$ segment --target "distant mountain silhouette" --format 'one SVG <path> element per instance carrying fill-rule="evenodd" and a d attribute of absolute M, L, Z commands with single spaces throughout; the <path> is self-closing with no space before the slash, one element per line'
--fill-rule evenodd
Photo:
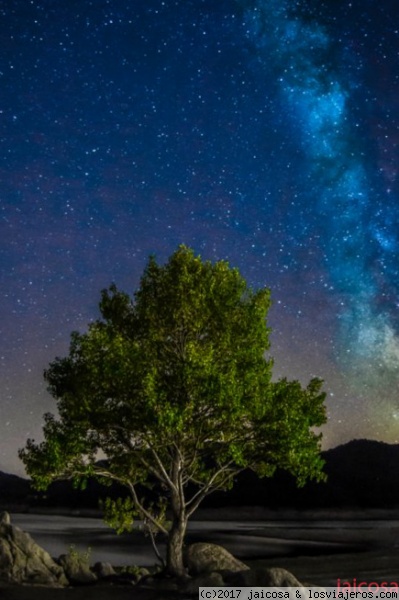
<path fill-rule="evenodd" d="M 329 477 L 329 487 L 334 486 L 336 490 L 337 499 L 349 501 L 356 505 L 363 506 L 399 506 L 399 444 L 390 445 L 386 443 L 362 439 L 364 440 L 355 440 L 330 450 L 324 453 L 326 464 L 325 470 Z"/>
<path fill-rule="evenodd" d="M 269 479 L 260 479 L 249 471 L 243 473 L 238 477 L 232 490 L 213 494 L 206 499 L 203 505 L 207 507 L 236 506 L 262 506 L 268 508 L 295 508 L 299 509 L 312 508 L 388 508 L 399 507 L 399 444 L 394 445 L 365 439 L 352 441 L 322 453 L 328 478 L 326 483 L 309 482 L 305 487 L 298 489 L 292 476 L 279 470 L 274 477 Z M 53 483 L 45 494 L 38 493 L 32 490 L 29 481 L 16 476 L 0 472 L 0 507 L 6 507 L 13 503 L 45 507 L 66 506 L 72 508 L 97 508 L 100 497 L 125 495 L 125 489 L 117 486 L 105 487 L 94 481 L 89 481 L 86 490 L 76 490 L 68 480 Z"/>
<path fill-rule="evenodd" d="M 328 477 L 326 483 L 309 482 L 302 488 L 297 488 L 294 478 L 285 472 L 278 471 L 273 478 L 260 480 L 252 472 L 245 472 L 240 475 L 232 491 L 227 494 L 218 494 L 214 499 L 218 505 L 259 505 L 274 508 L 284 507 L 311 508 L 343 507 L 384 508 L 399 506 L 399 444 L 392 445 L 372 440 L 362 439 L 353 441 L 321 453 L 325 463 L 324 470 Z"/>
<path fill-rule="evenodd" d="M 30 493 L 31 486 L 28 480 L 12 474 L 8 474 L 0 471 L 0 507 L 4 507 L 9 504 L 22 504 L 26 503 Z"/>

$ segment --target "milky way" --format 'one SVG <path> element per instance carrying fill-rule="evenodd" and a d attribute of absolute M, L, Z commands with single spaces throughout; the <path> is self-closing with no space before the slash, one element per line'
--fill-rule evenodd
<path fill-rule="evenodd" d="M 354 385 L 367 387 L 382 398 L 388 388 L 388 399 L 395 398 L 399 381 L 399 341 L 397 325 L 398 299 L 398 267 L 397 262 L 399 214 L 398 199 L 392 188 L 396 178 L 395 166 L 387 173 L 380 164 L 379 176 L 375 177 L 375 166 L 370 159 L 370 146 L 365 141 L 361 114 L 356 117 L 356 110 L 367 113 L 367 103 L 378 104 L 378 100 L 364 89 L 363 72 L 373 66 L 363 64 L 351 47 L 350 40 L 355 34 L 346 26 L 337 37 L 341 21 L 352 22 L 352 28 L 359 23 L 358 15 L 359 5 L 348 3 L 336 4 L 342 13 L 330 15 L 330 21 L 335 22 L 335 37 L 329 32 L 327 7 L 323 18 L 315 13 L 310 2 L 287 2 L 279 1 L 245 3 L 248 36 L 254 40 L 267 76 L 276 76 L 287 117 L 298 130 L 298 141 L 307 159 L 305 167 L 311 194 L 303 193 L 302 201 L 311 205 L 317 216 L 323 241 L 323 250 L 333 290 L 339 294 L 341 307 L 337 313 L 340 323 L 336 353 L 338 359 L 354 378 Z M 384 11 L 374 13 L 386 26 L 390 11 L 387 5 Z M 387 41 L 384 37 L 373 53 L 387 52 Z M 393 61 L 398 55 L 398 42 L 390 50 Z M 386 163 L 397 158 L 397 154 L 385 157 Z M 384 408 L 375 399 L 377 412 Z M 363 29 L 363 36 L 367 38 L 368 32 Z M 374 68 L 378 68 L 378 61 L 374 61 Z M 373 16 L 369 13 L 369 25 Z"/>
<path fill-rule="evenodd" d="M 305 382 L 317 374 L 325 380 L 329 421 L 323 433 L 326 447 L 357 437 L 371 437 L 392 442 L 399 441 L 398 198 L 399 86 L 399 9 L 396 2 L 325 0 L 134 0 L 72 0 L 63 3 L 50 0 L 18 0 L 0 4 L 2 52 L 0 58 L 0 212 L 1 219 L 0 330 L 0 470 L 23 472 L 16 453 L 28 436 L 40 439 L 43 412 L 54 410 L 54 403 L 45 390 L 41 372 L 53 358 L 66 353 L 71 330 L 82 330 L 98 315 L 99 291 L 113 282 L 132 294 L 150 253 L 163 262 L 183 241 L 208 260 L 226 259 L 239 269 L 253 287 L 270 286 L 273 302 L 269 320 L 276 377 L 285 375 Z"/>

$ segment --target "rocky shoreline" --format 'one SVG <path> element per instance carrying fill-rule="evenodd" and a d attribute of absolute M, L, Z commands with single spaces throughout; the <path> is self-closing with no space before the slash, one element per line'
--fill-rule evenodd
<path fill-rule="evenodd" d="M 95 597 L 123 596 L 127 587 L 131 596 L 133 586 L 135 598 L 156 598 L 176 595 L 197 596 L 199 587 L 206 586 L 300 586 L 300 582 L 289 572 L 278 567 L 270 568 L 260 567 L 253 569 L 233 556 L 222 547 L 216 544 L 200 542 L 188 546 L 185 558 L 188 577 L 180 579 L 167 578 L 160 571 L 134 567 L 118 572 L 110 563 L 100 563 L 90 566 L 88 557 L 73 550 L 54 559 L 32 539 L 30 535 L 11 523 L 10 515 L 4 511 L 0 516 L 0 591 L 5 599 L 20 598 L 29 591 L 30 598 L 39 593 L 41 600 L 45 599 L 46 589 L 50 589 L 57 599 L 70 597 L 72 589 L 76 598 L 84 594 L 84 598 Z M 58 590 L 64 590 L 64 595 Z"/>
<path fill-rule="evenodd" d="M 37 545 L 30 535 L 12 524 L 7 512 L 0 516 L 0 600 L 124 600 L 128 598 L 135 600 L 165 600 L 196 597 L 199 585 L 253 585 L 255 581 L 262 585 L 271 585 L 278 573 L 290 578 L 295 574 L 295 580 L 289 578 L 290 585 L 336 586 L 338 580 L 361 580 L 383 582 L 398 581 L 399 547 L 399 534 L 396 524 L 386 521 L 382 528 L 373 530 L 373 520 L 367 528 L 362 527 L 353 529 L 338 525 L 332 529 L 324 526 L 317 530 L 306 529 L 306 522 L 300 530 L 295 529 L 295 537 L 327 543 L 333 540 L 342 542 L 342 549 L 334 554 L 314 553 L 291 556 L 287 551 L 292 541 L 291 527 L 276 529 L 268 527 L 262 534 L 262 538 L 251 537 L 248 542 L 258 548 L 256 542 L 261 539 L 261 545 L 271 543 L 276 549 L 280 546 L 286 550 L 285 554 L 259 558 L 248 551 L 243 563 L 230 554 L 237 554 L 233 547 L 229 547 L 230 553 L 219 545 L 229 540 L 219 532 L 213 539 L 211 533 L 198 537 L 188 546 L 190 561 L 187 565 L 189 577 L 184 581 L 171 580 L 160 575 L 154 567 L 147 569 L 143 567 L 116 567 L 104 562 L 91 565 L 87 554 L 70 549 L 68 554 L 55 559 Z M 364 543 L 360 551 L 351 551 L 350 541 L 358 543 L 362 539 Z"/>

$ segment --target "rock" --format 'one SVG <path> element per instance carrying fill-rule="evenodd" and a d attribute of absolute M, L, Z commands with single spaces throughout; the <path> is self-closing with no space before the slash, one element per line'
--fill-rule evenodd
<path fill-rule="evenodd" d="M 186 551 L 185 560 L 190 575 L 196 575 L 218 571 L 242 571 L 250 568 L 237 559 L 221 546 L 209 543 L 196 543 L 189 546 Z"/>
<path fill-rule="evenodd" d="M 10 516 L 8 512 L 5 511 L 0 513 L 0 525 L 3 524 L 11 525 L 11 521 Z"/>
<path fill-rule="evenodd" d="M 97 577 L 90 569 L 88 561 L 75 552 L 61 555 L 58 560 L 71 584 L 83 585 L 92 584 L 97 581 Z"/>
<path fill-rule="evenodd" d="M 110 563 L 104 562 L 96 562 L 93 567 L 92 571 L 96 576 L 99 579 L 117 575 L 114 569 Z"/>
<path fill-rule="evenodd" d="M 254 568 L 256 569 L 244 570 L 237 572 L 224 572 L 223 575 L 224 582 L 228 584 L 239 587 L 251 586 L 256 587 L 302 587 L 302 584 L 297 580 L 295 576 L 288 571 L 282 568 Z"/>
<path fill-rule="evenodd" d="M 46 551 L 36 544 L 29 534 L 24 532 L 17 527 L 11 524 L 9 513 L 1 513 L 0 520 L 0 581 L 18 584 L 38 584 L 58 587 L 68 585 L 68 581 L 63 570 L 50 556 Z"/>

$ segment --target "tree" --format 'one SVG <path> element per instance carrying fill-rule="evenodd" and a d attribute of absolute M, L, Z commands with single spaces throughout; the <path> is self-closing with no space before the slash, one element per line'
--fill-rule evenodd
<path fill-rule="evenodd" d="M 56 358 L 45 372 L 49 390 L 56 400 L 59 416 L 45 415 L 44 441 L 38 444 L 30 439 L 20 455 L 36 485 L 44 490 L 55 478 L 68 477 L 76 480 L 91 476 L 119 482 L 129 490 L 136 512 L 155 530 L 163 532 L 167 538 L 166 568 L 171 575 L 184 575 L 183 544 L 188 520 L 206 496 L 216 490 L 230 489 L 237 473 L 250 468 L 261 476 L 271 476 L 278 466 L 294 474 L 300 486 L 308 478 L 321 479 L 323 462 L 320 457 L 321 435 L 312 429 L 325 423 L 324 398 L 320 380 L 314 378 L 305 389 L 296 381 L 272 381 L 272 360 L 264 357 L 270 345 L 266 316 L 271 302 L 268 289 L 252 291 L 238 271 L 224 262 L 204 262 L 185 246 L 180 246 L 163 267 L 150 259 L 133 300 L 113 285 L 102 293 L 100 308 L 102 318 L 90 324 L 87 333 L 72 333 L 69 356 Z M 144 498 L 139 498 L 137 487 L 158 483 L 166 502 L 170 523 L 169 528 Z M 107 460 L 98 460 L 100 450 Z"/>

